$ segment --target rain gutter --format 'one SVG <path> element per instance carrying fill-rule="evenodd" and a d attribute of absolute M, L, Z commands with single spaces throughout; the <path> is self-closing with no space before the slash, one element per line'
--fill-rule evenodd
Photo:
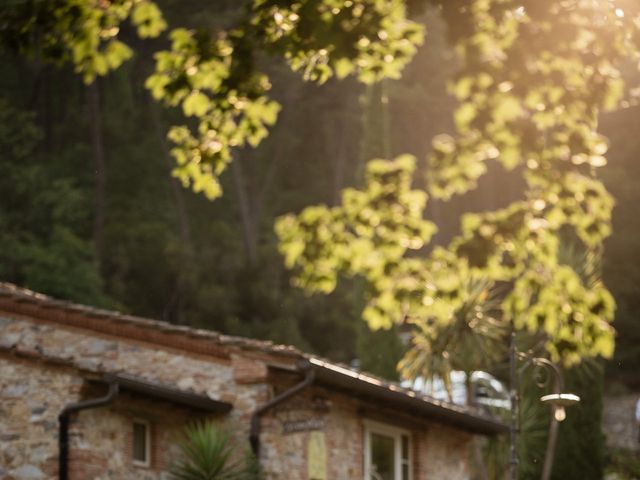
<path fill-rule="evenodd" d="M 104 406 L 110 404 L 118 394 L 119 390 L 119 384 L 115 381 L 109 382 L 109 388 L 108 392 L 105 396 L 66 405 L 59 415 L 59 434 L 58 438 L 59 450 L 59 480 L 68 480 L 69 427 L 70 415 L 79 411 Z"/>
<path fill-rule="evenodd" d="M 310 363 L 305 362 L 299 367 L 298 371 L 303 372 L 305 376 L 303 380 L 287 390 L 278 395 L 265 404 L 257 408 L 252 414 L 249 439 L 253 453 L 257 457 L 259 453 L 260 443 L 261 417 L 270 410 L 313 384 L 315 377 L 315 372 Z"/>

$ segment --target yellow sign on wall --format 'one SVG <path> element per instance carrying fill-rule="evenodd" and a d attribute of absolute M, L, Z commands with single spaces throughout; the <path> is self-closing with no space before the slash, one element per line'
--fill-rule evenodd
<path fill-rule="evenodd" d="M 309 480 L 327 480 L 327 457 L 326 448 L 325 433 L 320 431 L 313 431 L 309 433 L 308 450 L 308 476 Z"/>

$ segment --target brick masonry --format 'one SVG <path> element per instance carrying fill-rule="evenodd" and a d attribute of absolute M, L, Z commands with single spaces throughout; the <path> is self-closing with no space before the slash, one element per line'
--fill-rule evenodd
<path fill-rule="evenodd" d="M 57 416 L 66 404 L 103 394 L 87 381 L 96 372 L 119 372 L 233 404 L 233 410 L 223 417 L 214 417 L 223 427 L 234 433 L 236 443 L 246 446 L 251 413 L 270 398 L 300 379 L 289 375 L 274 375 L 260 356 L 231 350 L 228 355 L 209 355 L 96 332 L 12 314 L 0 315 L 0 480 L 53 480 L 57 474 Z M 269 480 L 308 480 L 308 445 L 311 431 L 285 432 L 284 425 L 313 420 L 325 432 L 328 480 L 363 479 L 364 422 L 371 419 L 410 430 L 413 447 L 414 480 L 434 479 L 463 480 L 469 478 L 468 450 L 473 437 L 469 433 L 431 421 L 419 420 L 362 398 L 315 385 L 280 406 L 262 419 L 260 462 Z M 70 469 L 72 480 L 140 479 L 145 480 L 166 480 L 169 463 L 178 456 L 178 444 L 183 426 L 201 415 L 179 405 L 130 394 L 121 394 L 112 405 L 77 413 L 71 427 Z M 134 466 L 132 460 L 132 422 L 136 417 L 149 421 L 152 431 L 152 453 L 150 468 Z"/>

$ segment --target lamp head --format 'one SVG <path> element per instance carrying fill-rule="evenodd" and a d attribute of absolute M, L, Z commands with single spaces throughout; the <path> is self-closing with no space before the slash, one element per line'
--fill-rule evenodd
<path fill-rule="evenodd" d="M 546 403 L 552 406 L 555 420 L 560 422 L 566 419 L 566 412 L 565 407 L 577 404 L 580 400 L 580 397 L 574 394 L 565 394 L 557 393 L 543 396 L 540 400 L 544 403 Z"/>

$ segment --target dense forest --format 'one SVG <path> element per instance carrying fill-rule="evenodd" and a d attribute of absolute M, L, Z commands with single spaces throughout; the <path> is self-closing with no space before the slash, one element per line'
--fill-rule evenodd
<path fill-rule="evenodd" d="M 221 179 L 224 196 L 212 201 L 184 187 L 172 174 L 174 164 L 165 132 L 181 113 L 154 102 L 144 84 L 154 67 L 153 52 L 166 47 L 166 40 L 141 40 L 124 26 L 121 35 L 136 53 L 124 66 L 88 85 L 69 66 L 57 67 L 38 58 L 2 54 L 0 82 L 0 279 L 61 298 L 163 320 L 289 344 L 391 378 L 397 378 L 396 365 L 406 349 L 397 330 L 371 332 L 362 319 L 364 287 L 358 279 L 343 282 L 332 294 L 311 296 L 292 286 L 290 274 L 284 267 L 273 225 L 278 216 L 316 204 L 339 205 L 342 188 L 363 185 L 365 164 L 370 158 L 388 158 L 408 152 L 424 160 L 436 135 L 454 130 L 452 117 L 456 102 L 446 86 L 458 64 L 454 50 L 447 42 L 446 27 L 436 12 L 428 11 L 420 16 L 428 31 L 427 40 L 400 78 L 367 86 L 352 80 L 330 80 L 322 85 L 304 81 L 280 59 L 262 55 L 258 60 L 273 82 L 272 97 L 282 105 L 280 117 L 267 138 L 257 149 L 245 148 L 234 152 L 234 160 Z M 640 224 L 634 210 L 640 195 L 638 188 L 640 142 L 633 128 L 638 106 L 602 116 L 603 132 L 612 140 L 608 166 L 602 169 L 605 183 L 616 199 L 612 235 L 607 242 L 602 266 L 605 283 L 618 302 L 615 323 L 618 335 L 615 357 L 607 366 L 607 380 L 632 383 L 640 365 L 640 335 L 636 315 L 640 308 Z M 555 478 L 576 478 L 562 470 L 582 461 L 579 478 L 599 478 L 602 473 L 602 438 L 598 425 L 602 376 L 592 363 L 568 373 L 568 385 L 588 400 L 567 422 L 559 443 L 560 455 L 569 460 L 558 466 Z M 462 212 L 494 210 L 522 196 L 521 177 L 494 164 L 477 189 L 450 202 L 430 201 L 426 214 L 438 227 L 435 244 L 445 245 L 458 230 Z M 166 0 L 158 2 L 170 26 L 222 28 L 235 22 L 242 2 L 219 1 L 204 11 L 197 0 Z M 522 443 L 535 455 L 522 467 L 525 478 L 536 478 L 544 445 L 532 434 Z M 426 163 L 421 161 L 415 183 L 424 182 Z"/>
<path fill-rule="evenodd" d="M 114 73 L 87 87 L 68 67 L 60 69 L 39 63 L 37 59 L 4 58 L 2 81 L 2 172 L 2 227 L 0 274 L 3 279 L 63 298 L 175 322 L 287 343 L 346 362 L 360 356 L 363 366 L 393 377 L 400 346 L 395 334 L 371 333 L 358 320 L 361 307 L 356 283 L 328 297 L 309 297 L 291 286 L 276 244 L 273 226 L 275 217 L 317 202 L 335 203 L 343 187 L 359 183 L 365 160 L 402 149 L 424 154 L 432 136 L 447 125 L 451 102 L 445 95 L 445 79 L 453 61 L 440 32 L 439 45 L 432 41 L 405 75 L 405 81 L 365 87 L 353 81 L 333 81 L 321 87 L 304 82 L 279 61 L 263 57 L 274 83 L 274 96 L 283 106 L 283 114 L 267 141 L 259 148 L 242 150 L 223 179 L 224 196 L 213 202 L 182 187 L 171 175 L 173 164 L 165 134 L 174 112 L 162 109 L 150 97 L 143 84 L 153 67 L 151 52 L 160 46 L 144 44 L 131 35 L 137 56 Z M 232 21 L 237 5 L 220 3 L 204 19 L 195 1 L 191 8 L 167 2 L 164 8 L 170 24 L 191 25 L 195 16 L 199 26 Z M 371 349 L 357 346 L 369 344 L 372 335 L 389 347 L 368 359 Z"/>
<path fill-rule="evenodd" d="M 427 11 L 428 40 L 399 80 L 387 80 L 371 86 L 335 79 L 321 86 L 304 82 L 278 59 L 261 58 L 274 83 L 273 97 L 283 105 L 282 114 L 268 139 L 258 148 L 239 150 L 230 170 L 223 175 L 224 196 L 212 202 L 182 186 L 171 174 L 173 164 L 164 132 L 178 114 L 153 102 L 143 83 L 153 68 L 152 52 L 163 46 L 161 40 L 143 42 L 130 32 L 122 32 L 137 54 L 120 69 L 88 86 L 69 67 L 59 68 L 32 58 L 4 57 L 2 64 L 0 111 L 0 196 L 0 278 L 63 298 L 165 320 L 292 344 L 346 363 L 357 358 L 363 367 L 393 378 L 402 347 L 395 332 L 370 332 L 359 320 L 362 304 L 361 288 L 355 280 L 327 297 L 306 295 L 292 286 L 279 254 L 273 228 L 276 216 L 318 203 L 335 204 L 343 187 L 361 184 L 365 160 L 408 152 L 424 159 L 436 134 L 452 130 L 453 98 L 447 94 L 447 81 L 457 66 L 453 50 L 446 42 L 445 28 L 435 13 Z M 639 335 L 634 319 L 639 303 L 636 261 L 640 231 L 634 209 L 639 194 L 634 184 L 640 175 L 634 157 L 640 147 L 631 127 L 638 108 L 629 108 L 601 119 L 613 145 L 604 181 L 615 196 L 614 233 L 607 245 L 604 261 L 605 282 L 617 298 L 616 328 L 620 334 L 611 373 L 622 376 L 637 369 Z M 495 166 L 479 189 L 448 203 L 431 202 L 428 214 L 440 228 L 435 241 L 444 243 L 456 232 L 461 212 L 497 208 L 518 197 L 521 187 L 515 177 Z M 204 13 L 199 2 L 166 1 L 161 4 L 170 25 L 217 27 L 232 23 L 240 8 L 236 2 L 219 2 Z M 372 341 L 380 342 L 381 348 L 367 348 Z"/>

